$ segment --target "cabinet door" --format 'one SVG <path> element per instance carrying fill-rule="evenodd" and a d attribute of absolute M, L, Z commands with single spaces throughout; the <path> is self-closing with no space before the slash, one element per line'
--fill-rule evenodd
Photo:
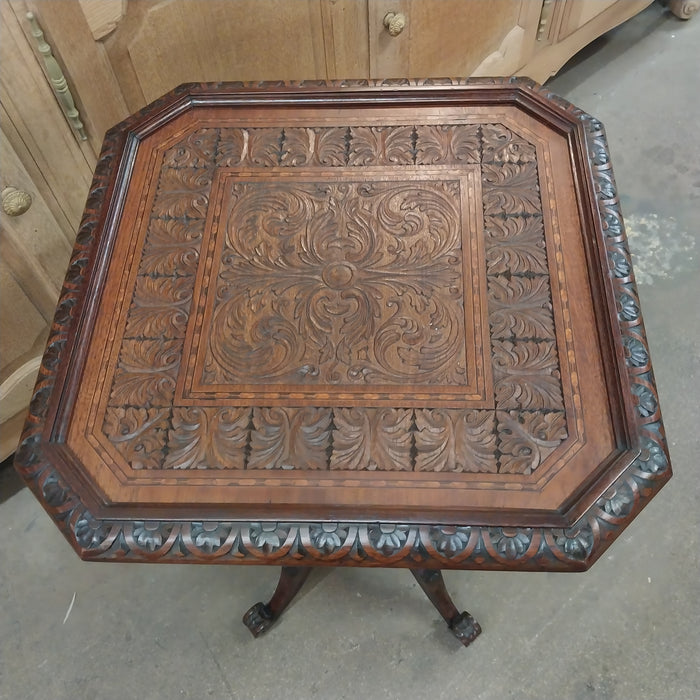
<path fill-rule="evenodd" d="M 472 75 L 507 75 L 512 73 L 527 60 L 534 44 L 542 2 L 531 0 L 516 1 L 512 0 L 402 0 L 369 0 L 370 64 L 371 77 L 382 78 L 417 77 L 466 77 Z M 401 13 L 405 19 L 404 29 L 393 36 L 385 25 L 385 19 L 389 13 Z"/>
<path fill-rule="evenodd" d="M 60 0 L 23 2 L 11 0 L 17 12 L 23 4 L 34 12 L 65 71 L 70 76 L 76 99 L 84 108 L 87 131 L 97 132 L 100 142 L 105 129 L 184 82 L 299 79 L 326 79 L 322 8 L 319 0 L 136 0 Z"/>
<path fill-rule="evenodd" d="M 527 75 L 542 83 L 553 75 L 577 52 L 601 35 L 640 12 L 652 2 L 652 0 L 545 0 L 541 14 L 534 49 L 527 61 L 518 71 L 522 74 Z"/>
<path fill-rule="evenodd" d="M 3 190 L 3 209 L 0 211 L 0 460 L 14 452 L 31 395 L 40 360 L 72 248 L 38 189 L 27 173 L 4 131 L 0 131 L 0 187 Z M 12 207 L 9 191 L 28 195 L 32 201 L 26 212 Z M 21 201 L 17 195 L 14 207 Z M 14 215 L 6 214 L 6 206 Z"/>
<path fill-rule="evenodd" d="M 29 26 L 22 8 L 6 1 L 0 1 L 0 125 L 11 147 L 67 239 L 72 242 L 81 218 L 96 159 L 91 146 L 79 140 L 70 127 L 56 98 L 36 53 L 34 37 L 28 36 Z"/>
<path fill-rule="evenodd" d="M 561 41 L 585 25 L 620 0 L 559 0 L 552 15 L 551 29 L 556 32 L 556 40 Z"/>

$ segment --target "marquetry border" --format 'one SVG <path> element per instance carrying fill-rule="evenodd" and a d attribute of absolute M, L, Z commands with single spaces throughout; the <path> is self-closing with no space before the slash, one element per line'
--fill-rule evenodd
<path fill-rule="evenodd" d="M 181 86 L 107 132 L 45 353 L 14 465 L 81 558 L 120 561 L 332 565 L 572 571 L 589 568 L 672 475 L 667 448 L 632 267 L 602 123 L 528 78 L 478 79 L 192 84 Z M 582 212 L 592 233 L 604 247 L 610 277 L 597 280 L 610 318 L 617 318 L 619 337 L 613 352 L 620 366 L 624 363 L 629 381 L 628 413 L 632 415 L 629 443 L 639 444 L 639 454 L 570 528 L 465 525 L 448 526 L 379 522 L 321 522 L 147 521 L 96 519 L 80 499 L 73 481 L 54 465 L 68 460 L 60 442 L 63 416 L 58 409 L 60 394 L 74 378 L 65 376 L 69 357 L 80 351 L 82 322 L 96 302 L 94 292 L 106 270 L 99 254 L 114 201 L 124 194 L 119 185 L 137 143 L 136 130 L 142 135 L 194 105 L 219 101 L 241 103 L 266 99 L 289 104 L 302 99 L 347 99 L 350 92 L 354 99 L 378 100 L 396 95 L 424 100 L 447 94 L 452 99 L 504 100 L 539 113 L 569 135 L 570 146 L 579 172 L 584 173 Z"/>

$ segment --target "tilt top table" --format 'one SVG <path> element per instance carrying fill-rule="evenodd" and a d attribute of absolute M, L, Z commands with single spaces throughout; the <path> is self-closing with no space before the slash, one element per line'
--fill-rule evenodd
<path fill-rule="evenodd" d="M 17 468 L 79 555 L 88 560 L 281 565 L 283 576 L 270 602 L 252 607 L 244 620 L 254 634 L 262 632 L 290 601 L 313 565 L 409 567 L 458 638 L 467 645 L 479 632 L 478 623 L 454 607 L 442 583 L 440 569 L 583 571 L 593 563 L 671 475 L 657 398 L 605 137 L 600 122 L 527 79 L 183 85 L 107 133 L 16 460 Z"/>

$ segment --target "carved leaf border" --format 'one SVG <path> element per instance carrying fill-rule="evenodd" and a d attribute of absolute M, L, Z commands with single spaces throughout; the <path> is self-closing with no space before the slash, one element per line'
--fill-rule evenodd
<path fill-rule="evenodd" d="M 482 169 L 485 191 L 505 185 L 509 190 L 523 180 L 530 183 L 523 194 L 541 212 L 539 188 L 533 198 L 529 191 L 538 173 L 532 145 L 500 124 L 438 126 L 430 125 L 371 127 L 255 128 L 243 127 L 194 130 L 166 153 L 127 324 L 125 339 L 139 336 L 148 346 L 149 338 L 168 337 L 175 354 L 181 347 L 193 283 L 192 268 L 172 269 L 169 275 L 154 274 L 143 261 L 152 262 L 152 248 L 167 248 L 171 240 L 191 242 L 187 263 L 198 261 L 202 221 L 207 209 L 186 212 L 158 211 L 160 200 L 171 198 L 170 189 L 189 191 L 190 182 L 211 183 L 214 167 L 245 162 L 263 168 L 278 165 L 296 166 L 310 162 L 349 165 L 376 163 L 390 164 L 480 162 L 480 141 L 487 149 L 490 139 L 495 142 Z M 510 276 L 519 269 L 492 267 L 488 276 L 491 335 L 496 369 L 496 409 L 531 408 L 563 409 L 557 352 L 548 351 L 550 370 L 546 376 L 539 376 L 537 359 L 543 343 L 520 343 L 514 347 L 518 352 L 504 353 L 500 340 L 510 326 L 512 340 L 532 340 L 531 335 L 554 338 L 552 308 L 546 268 L 546 254 L 542 218 L 524 217 L 516 202 L 513 217 L 488 216 L 489 206 L 485 199 L 484 212 L 495 245 L 487 247 L 487 261 L 493 250 L 504 251 L 516 260 L 536 261 L 535 269 L 527 265 L 528 277 Z M 320 430 L 326 449 L 308 442 L 308 430 L 298 426 L 299 436 L 282 424 L 267 426 L 265 437 L 252 427 L 231 464 L 236 468 L 295 468 L 338 469 L 342 464 L 355 469 L 388 469 L 396 460 L 387 459 L 376 426 L 364 449 L 348 462 L 342 429 Z M 418 454 L 431 433 L 417 429 L 412 412 L 403 450 L 393 454 L 406 457 L 395 468 L 424 470 L 431 464 L 435 470 L 470 470 L 499 471 L 502 434 L 481 435 L 484 445 L 458 440 L 469 455 L 469 461 L 454 460 L 454 445 L 431 458 Z M 147 395 L 154 394 L 156 403 L 168 403 L 174 378 L 157 373 L 127 373 L 120 366 L 113 381 L 112 403 L 143 405 Z M 461 421 L 451 410 L 422 419 L 429 421 Z M 128 444 L 110 439 L 126 458 L 133 452 Z M 169 308 L 159 308 L 161 299 L 169 296 L 178 301 Z M 197 187 L 202 207 L 208 200 L 208 190 Z M 160 468 L 173 468 L 179 462 L 161 458 Z M 384 439 L 394 439 L 390 428 L 383 425 Z M 535 452 L 528 472 L 540 465 Z M 500 359 L 508 358 L 503 373 Z M 534 362 L 534 372 L 523 371 Z"/>

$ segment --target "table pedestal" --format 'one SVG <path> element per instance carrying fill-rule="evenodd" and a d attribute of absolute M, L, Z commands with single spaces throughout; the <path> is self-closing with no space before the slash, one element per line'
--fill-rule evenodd
<path fill-rule="evenodd" d="M 411 569 L 411 572 L 429 599 L 441 615 L 456 638 L 465 646 L 471 644 L 481 632 L 480 624 L 466 611 L 460 613 L 454 604 L 445 586 L 441 571 L 437 569 L 417 569 Z M 243 621 L 255 638 L 268 630 L 292 601 L 307 579 L 312 567 L 282 567 L 278 584 L 268 603 L 259 602 L 252 606 L 243 617 Z"/>
<path fill-rule="evenodd" d="M 77 552 L 86 560 L 285 566 L 273 597 L 248 611 L 244 622 L 255 636 L 267 630 L 295 596 L 312 566 L 408 568 L 463 645 L 479 635 L 479 624 L 453 606 L 439 570 L 586 571 L 672 475 L 635 282 L 603 129 L 599 121 L 526 78 L 481 79 L 187 84 L 107 132 L 15 462 L 20 473 Z"/>

